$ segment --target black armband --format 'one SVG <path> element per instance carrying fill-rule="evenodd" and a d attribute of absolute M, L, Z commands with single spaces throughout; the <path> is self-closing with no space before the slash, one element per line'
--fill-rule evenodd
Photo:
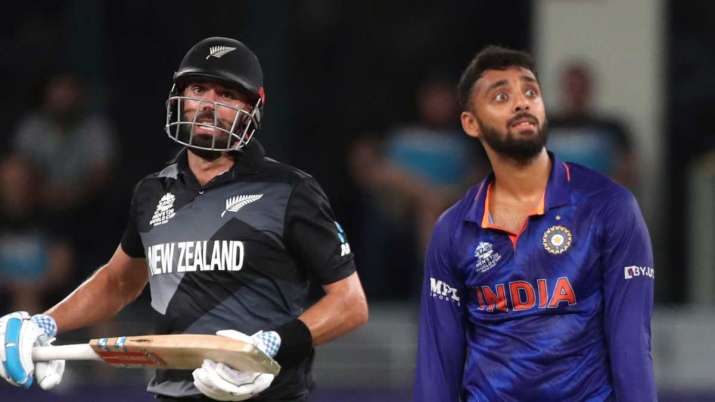
<path fill-rule="evenodd" d="M 295 319 L 275 329 L 281 338 L 281 345 L 275 359 L 281 366 L 286 367 L 294 366 L 301 362 L 312 354 L 313 349 L 311 333 L 306 325 L 300 319 Z"/>

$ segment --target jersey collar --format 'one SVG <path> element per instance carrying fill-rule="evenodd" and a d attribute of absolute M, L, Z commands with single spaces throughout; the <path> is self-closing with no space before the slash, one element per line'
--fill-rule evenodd
<path fill-rule="evenodd" d="M 544 214 L 554 208 L 570 203 L 570 199 L 571 169 L 566 163 L 561 161 L 550 152 L 548 152 L 549 156 L 552 161 L 552 166 L 545 193 L 543 203 L 543 210 L 538 212 Z M 465 216 L 465 220 L 472 222 L 484 227 L 483 222 L 488 222 L 488 213 L 486 213 L 487 197 L 490 188 L 494 180 L 493 171 L 481 182 L 469 208 Z"/>
<path fill-rule="evenodd" d="M 265 156 L 265 152 L 263 146 L 255 139 L 254 139 L 242 149 L 233 153 L 234 157 L 234 164 L 229 171 L 217 177 L 206 185 L 212 187 L 219 184 L 236 179 L 238 176 L 254 174 L 258 172 Z M 177 164 L 178 172 L 182 179 L 191 187 L 197 189 L 201 188 L 193 173 L 188 166 L 188 159 L 186 147 L 178 153 L 173 162 Z"/>

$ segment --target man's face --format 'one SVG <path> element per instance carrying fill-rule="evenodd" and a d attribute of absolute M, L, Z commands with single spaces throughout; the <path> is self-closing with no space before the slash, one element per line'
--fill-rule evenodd
<path fill-rule="evenodd" d="M 487 70 L 476 82 L 471 94 L 469 110 L 462 113 L 462 124 L 467 134 L 480 139 L 487 148 L 496 153 L 522 163 L 527 162 L 540 153 L 546 142 L 546 121 L 545 110 L 538 81 L 530 70 L 520 67 L 511 67 L 505 70 Z"/>
<path fill-rule="evenodd" d="M 180 137 L 183 141 L 188 142 L 193 130 L 193 138 L 190 143 L 199 146 L 209 148 L 213 147 L 226 148 L 230 139 L 229 132 L 240 132 L 243 128 L 245 114 L 239 115 L 238 109 L 250 111 L 251 105 L 245 95 L 236 89 L 225 86 L 216 82 L 206 81 L 204 82 L 191 82 L 183 89 L 182 96 L 190 98 L 182 101 L 182 120 L 186 122 L 195 121 L 196 124 L 181 124 L 180 129 Z"/>

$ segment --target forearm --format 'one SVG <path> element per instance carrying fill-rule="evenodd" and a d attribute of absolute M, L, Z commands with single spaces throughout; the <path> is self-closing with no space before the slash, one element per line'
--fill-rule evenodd
<path fill-rule="evenodd" d="M 302 314 L 299 318 L 308 328 L 311 334 L 314 346 L 326 343 L 353 330 L 367 321 L 367 306 L 365 302 L 358 302 L 357 305 L 350 305 L 340 298 L 340 296 L 327 294 Z"/>
<path fill-rule="evenodd" d="M 92 325 L 100 321 L 108 319 L 117 314 L 126 305 L 125 301 L 115 295 L 118 291 L 112 285 L 112 280 L 103 269 L 100 269 L 63 300 L 45 312 L 54 318 L 58 325 L 58 330 L 62 332 Z"/>
<path fill-rule="evenodd" d="M 316 303 L 304 312 L 299 318 L 308 328 L 311 334 L 314 345 L 319 345 L 330 341 L 350 331 L 367 322 L 368 316 L 368 308 L 364 293 L 355 273 L 338 284 L 326 286 L 326 294 Z"/>
<path fill-rule="evenodd" d="M 142 262 L 130 259 L 119 247 L 116 253 L 106 265 L 102 267 L 67 297 L 46 312 L 56 320 L 59 332 L 68 331 L 92 325 L 113 317 L 124 307 L 138 297 L 147 282 L 147 273 Z"/>

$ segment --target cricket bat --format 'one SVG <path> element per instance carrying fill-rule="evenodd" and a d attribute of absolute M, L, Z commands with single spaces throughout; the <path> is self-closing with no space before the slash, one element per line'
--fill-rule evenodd
<path fill-rule="evenodd" d="M 100 360 L 115 367 L 138 368 L 184 369 L 194 369 L 200 367 L 204 358 L 223 363 L 237 370 L 267 373 L 277 375 L 281 365 L 252 344 L 219 335 L 183 334 L 175 335 L 150 335 L 92 339 L 88 344 L 36 347 L 32 350 L 33 361 L 65 360 Z"/>

